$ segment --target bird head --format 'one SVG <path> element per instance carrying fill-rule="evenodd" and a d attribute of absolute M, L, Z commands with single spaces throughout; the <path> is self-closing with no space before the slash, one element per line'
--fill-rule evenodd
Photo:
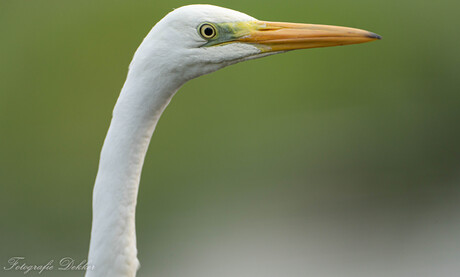
<path fill-rule="evenodd" d="M 187 80 L 212 72 L 221 68 L 238 62 L 284 52 L 292 50 L 362 43 L 379 39 L 382 37 L 370 32 L 353 28 L 323 25 L 273 22 L 261 21 L 243 13 L 229 9 L 210 5 L 189 5 L 174 10 L 157 23 L 146 38 L 141 46 L 154 51 L 142 51 L 144 60 L 151 58 L 153 64 L 158 56 L 170 62 L 161 65 L 163 71 L 177 74 Z"/>

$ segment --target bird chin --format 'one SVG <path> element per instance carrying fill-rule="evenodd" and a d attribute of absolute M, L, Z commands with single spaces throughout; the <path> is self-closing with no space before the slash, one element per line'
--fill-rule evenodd
<path fill-rule="evenodd" d="M 265 52 L 253 55 L 246 58 L 245 60 L 249 60 L 265 57 L 272 55 L 288 52 L 286 51 L 275 51 L 273 52 Z"/>
<path fill-rule="evenodd" d="M 273 55 L 288 52 L 286 51 L 277 51 L 275 52 L 266 52 L 254 54 L 249 56 L 234 60 L 229 63 L 232 64 L 233 64 L 245 61 L 256 59 Z"/>

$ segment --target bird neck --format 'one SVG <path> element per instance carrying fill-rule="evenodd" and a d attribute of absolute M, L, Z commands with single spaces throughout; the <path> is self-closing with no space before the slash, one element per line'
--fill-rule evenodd
<path fill-rule="evenodd" d="M 127 79 L 115 106 L 111 122 L 101 153 L 99 167 L 93 193 L 93 217 L 88 264 L 93 266 L 93 270 L 88 270 L 86 276 L 135 276 L 138 266 L 135 227 L 135 210 L 141 171 L 150 140 L 156 125 L 162 113 L 183 82 L 167 72 L 162 72 L 161 64 L 155 65 L 136 53 L 130 68 Z"/>

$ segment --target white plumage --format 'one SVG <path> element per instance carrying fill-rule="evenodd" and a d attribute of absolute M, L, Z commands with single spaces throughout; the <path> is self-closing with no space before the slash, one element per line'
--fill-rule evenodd
<path fill-rule="evenodd" d="M 119 276 L 134 276 L 139 266 L 137 255 L 135 225 L 135 210 L 139 183 L 144 159 L 152 134 L 162 113 L 178 89 L 189 80 L 238 62 L 294 49 L 319 47 L 366 42 L 380 38 L 376 35 L 362 30 L 341 27 L 263 22 L 245 14 L 228 9 L 209 5 L 192 5 L 179 8 L 170 13 L 154 26 L 136 52 L 130 65 L 127 78 L 113 112 L 113 117 L 102 150 L 93 195 L 93 219 L 88 263 L 91 269 L 86 272 L 86 277 Z M 203 30 L 204 26 L 210 26 L 210 29 Z"/>

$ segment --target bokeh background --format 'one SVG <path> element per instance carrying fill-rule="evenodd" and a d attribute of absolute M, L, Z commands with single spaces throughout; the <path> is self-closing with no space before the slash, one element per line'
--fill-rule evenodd
<path fill-rule="evenodd" d="M 369 1 L 359 0 L 260 1 L 232 0 L 211 3 L 245 12 L 262 20 L 331 24 L 362 28 L 381 34 L 385 40 L 362 45 L 297 51 L 235 65 L 187 83 L 175 97 L 160 121 L 148 152 L 141 182 L 137 212 L 138 249 L 141 266 L 138 276 L 265 276 L 460 276 L 460 103 L 458 13 L 460 2 L 448 0 L 430 1 L 402 0 Z M 127 67 L 136 48 L 153 25 L 172 9 L 192 2 L 178 1 L 67 1 L 47 0 L 33 1 L 1 0 L 0 8 L 0 276 L 25 276 L 22 271 L 5 271 L 9 257 L 22 256 L 27 264 L 42 264 L 70 256 L 78 262 L 86 258 L 91 224 L 91 195 L 100 151 L 110 120 L 111 112 L 127 73 Z M 83 276 L 83 271 L 44 271 L 40 276 Z"/>

